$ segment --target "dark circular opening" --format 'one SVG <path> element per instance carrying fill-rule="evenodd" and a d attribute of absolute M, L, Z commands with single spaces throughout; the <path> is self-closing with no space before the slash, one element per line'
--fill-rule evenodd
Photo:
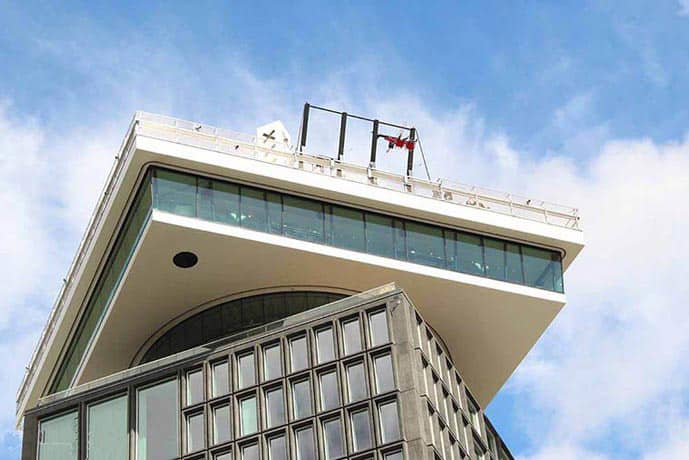
<path fill-rule="evenodd" d="M 177 267 L 184 268 L 190 268 L 196 265 L 198 261 L 198 257 L 193 253 L 184 251 L 185 252 L 180 252 L 176 254 L 173 258 L 173 262 Z"/>

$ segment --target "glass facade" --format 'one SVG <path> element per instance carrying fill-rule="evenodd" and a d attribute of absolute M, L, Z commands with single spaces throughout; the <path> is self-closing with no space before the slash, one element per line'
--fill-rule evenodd
<path fill-rule="evenodd" d="M 127 395 L 89 405 L 87 416 L 88 431 L 87 446 L 87 456 L 89 460 L 117 460 L 127 458 L 129 449 Z"/>
<path fill-rule="evenodd" d="M 38 457 L 39 460 L 76 460 L 78 457 L 78 412 L 74 411 L 69 413 L 44 420 L 39 424 Z"/>

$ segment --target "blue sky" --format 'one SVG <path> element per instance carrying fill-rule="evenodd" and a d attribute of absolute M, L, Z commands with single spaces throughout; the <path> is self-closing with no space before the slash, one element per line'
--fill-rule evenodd
<path fill-rule="evenodd" d="M 689 368 L 687 289 L 686 197 L 689 192 L 689 1 L 658 2 L 330 2 L 231 2 L 89 3 L 5 2 L 0 17 L 0 202 L 7 211 L 0 251 L 6 261 L 0 295 L 0 358 L 9 364 L 0 380 L 0 459 L 19 458 L 20 435 L 13 431 L 13 396 L 133 111 L 146 110 L 250 132 L 258 125 L 280 117 L 295 134 L 304 100 L 418 126 L 433 174 L 580 207 L 589 246 L 567 274 L 568 305 L 487 410 L 515 455 L 523 459 L 628 458 L 689 458 Z"/>

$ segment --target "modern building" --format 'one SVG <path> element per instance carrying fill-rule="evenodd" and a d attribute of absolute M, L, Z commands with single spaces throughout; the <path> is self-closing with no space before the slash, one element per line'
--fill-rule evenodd
<path fill-rule="evenodd" d="M 261 128 L 252 136 L 156 115 L 136 113 L 18 393 L 17 424 L 23 427 L 23 458 L 32 460 L 113 459 L 215 459 L 222 460 L 337 459 L 413 460 L 418 459 L 512 459 L 511 453 L 482 412 L 564 305 L 563 274 L 584 245 L 576 210 L 472 187 L 423 180 L 307 153 L 291 146 L 289 136 L 279 122 Z"/>

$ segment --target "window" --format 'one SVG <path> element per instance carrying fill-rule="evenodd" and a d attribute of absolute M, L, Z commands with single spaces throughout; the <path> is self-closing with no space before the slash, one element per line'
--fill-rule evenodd
<path fill-rule="evenodd" d="M 285 417 L 285 406 L 284 395 L 282 385 L 265 390 L 266 409 L 265 407 L 266 415 L 266 428 L 269 429 L 283 424 L 286 422 Z"/>
<path fill-rule="evenodd" d="M 137 460 L 169 458 L 178 457 L 178 425 L 179 415 L 178 411 L 177 380 L 173 380 L 145 389 L 139 390 L 137 396 Z"/>
<path fill-rule="evenodd" d="M 298 419 L 310 416 L 313 414 L 312 399 L 312 394 L 310 382 L 307 378 L 303 380 L 292 382 L 293 418 Z"/>
<path fill-rule="evenodd" d="M 186 405 L 192 405 L 204 401 L 204 393 L 203 389 L 204 385 L 203 372 L 202 370 L 195 370 L 187 373 L 186 380 Z"/>
<path fill-rule="evenodd" d="M 474 402 L 472 398 L 468 398 L 468 405 L 471 421 L 476 429 L 479 433 L 481 432 L 480 415 L 480 411 L 478 405 Z"/>
<path fill-rule="evenodd" d="M 294 196 L 283 195 L 283 232 L 285 236 L 307 241 L 324 243 L 324 220 L 323 203 Z"/>
<path fill-rule="evenodd" d="M 392 223 L 394 219 L 384 216 L 375 214 L 365 213 L 365 220 L 366 244 L 366 251 L 372 254 L 379 255 L 385 257 L 394 258 L 394 236 Z"/>
<path fill-rule="evenodd" d="M 156 203 L 156 207 L 164 211 L 184 216 L 193 217 L 196 213 L 196 177 L 185 174 L 161 169 L 155 171 Z"/>
<path fill-rule="evenodd" d="M 377 395 L 378 394 L 393 390 L 395 386 L 394 383 L 392 360 L 391 354 L 377 355 L 373 358 L 374 364 L 375 387 Z"/>
<path fill-rule="evenodd" d="M 553 291 L 562 292 L 562 282 L 561 265 L 559 261 L 559 256 L 551 251 L 528 246 L 522 246 L 522 254 L 524 270 L 527 285 Z"/>
<path fill-rule="evenodd" d="M 39 427 L 39 433 L 38 456 L 39 460 L 66 460 L 77 459 L 78 451 L 78 412 L 74 411 L 69 413 L 40 422 Z"/>
<path fill-rule="evenodd" d="M 506 277 L 507 281 L 515 283 L 524 284 L 521 257 L 521 250 L 519 244 L 506 243 L 505 265 Z"/>
<path fill-rule="evenodd" d="M 445 261 L 443 231 L 440 227 L 413 222 L 405 222 L 406 231 L 407 253 L 407 259 L 412 262 L 435 267 L 445 268 Z"/>
<path fill-rule="evenodd" d="M 472 235 L 464 233 L 458 233 L 456 242 L 457 246 L 457 254 L 459 270 L 461 272 L 476 275 L 484 275 L 484 270 L 482 240 L 481 236 Z"/>
<path fill-rule="evenodd" d="M 401 450 L 398 451 L 390 452 L 384 454 L 383 456 L 383 460 L 403 460 L 403 454 Z"/>
<path fill-rule="evenodd" d="M 330 215 L 331 223 L 331 244 L 336 247 L 364 252 L 366 248 L 364 221 L 364 217 L 363 212 L 353 209 L 345 208 L 332 205 Z"/>
<path fill-rule="evenodd" d="M 484 250 L 485 268 L 486 276 L 493 279 L 502 280 L 506 280 L 505 267 L 505 242 L 491 238 L 484 237 Z"/>
<path fill-rule="evenodd" d="M 258 443 L 251 443 L 240 446 L 240 450 L 241 456 L 241 460 L 259 460 L 260 456 Z"/>
<path fill-rule="evenodd" d="M 240 212 L 241 210 L 240 222 L 241 226 L 251 229 L 261 231 L 266 231 L 267 217 L 267 209 L 264 191 L 244 186 L 240 186 Z"/>
<path fill-rule="evenodd" d="M 212 397 L 218 397 L 229 393 L 229 366 L 227 360 L 222 362 L 214 363 L 212 365 L 211 391 Z"/>
<path fill-rule="evenodd" d="M 315 444 L 313 432 L 313 428 L 310 426 L 296 429 L 295 432 L 296 448 L 297 460 L 316 460 Z"/>
<path fill-rule="evenodd" d="M 291 371 L 295 372 L 309 367 L 307 340 L 306 335 L 300 336 L 290 339 L 290 355 Z"/>
<path fill-rule="evenodd" d="M 264 348 L 264 380 L 269 380 L 283 376 L 282 375 L 282 363 L 280 345 L 279 343 L 275 343 Z"/>
<path fill-rule="evenodd" d="M 345 355 L 350 355 L 358 352 L 362 350 L 361 335 L 359 321 L 358 317 L 342 321 L 342 333 L 344 344 L 344 351 Z"/>
<path fill-rule="evenodd" d="M 323 328 L 316 331 L 317 352 L 319 364 L 334 360 L 335 358 L 334 343 L 333 330 L 331 326 L 326 328 Z"/>
<path fill-rule="evenodd" d="M 319 374 L 320 392 L 320 407 L 322 411 L 329 410 L 339 406 L 340 402 L 338 384 L 338 379 L 336 370 L 326 372 Z"/>
<path fill-rule="evenodd" d="M 204 412 L 198 412 L 188 415 L 186 418 L 186 452 L 189 453 L 195 452 L 204 448 L 205 447 L 204 436 Z"/>
<path fill-rule="evenodd" d="M 255 433 L 258 429 L 257 416 L 257 411 L 256 396 L 249 396 L 239 400 L 240 412 L 240 436 L 243 436 Z"/>
<path fill-rule="evenodd" d="M 213 455 L 213 460 L 231 460 L 233 459 L 232 452 L 230 449 L 229 451 L 225 451 L 217 453 Z"/>
<path fill-rule="evenodd" d="M 220 405 L 212 408 L 212 437 L 211 441 L 213 445 L 220 444 L 229 441 L 231 437 L 230 416 L 230 405 Z"/>
<path fill-rule="evenodd" d="M 358 452 L 372 448 L 371 424 L 370 419 L 370 413 L 368 408 L 365 409 L 353 411 L 350 416 L 352 431 L 352 440 L 354 452 Z"/>
<path fill-rule="evenodd" d="M 199 217 L 206 219 L 235 225 L 239 224 L 239 186 L 214 180 L 199 181 L 198 202 Z"/>
<path fill-rule="evenodd" d="M 373 312 L 369 314 L 370 343 L 373 347 L 390 342 L 389 338 L 386 314 L 386 310 L 378 310 L 380 311 Z"/>
<path fill-rule="evenodd" d="M 256 383 L 255 378 L 255 363 L 253 351 L 239 356 L 238 359 L 238 383 L 240 389 L 248 387 L 253 385 Z"/>
<path fill-rule="evenodd" d="M 284 434 L 279 435 L 270 437 L 267 441 L 268 447 L 268 460 L 288 460 L 287 446 L 287 442 L 286 438 Z"/>
<path fill-rule="evenodd" d="M 344 450 L 343 431 L 341 419 L 337 418 L 330 419 L 323 421 L 323 436 L 325 456 L 326 460 L 330 460 L 342 457 L 344 454 Z"/>
<path fill-rule="evenodd" d="M 368 395 L 365 372 L 365 366 L 363 361 L 357 361 L 346 366 L 347 390 L 348 398 L 349 402 L 353 402 L 365 399 Z"/>
<path fill-rule="evenodd" d="M 398 409 L 396 400 L 392 400 L 381 403 L 378 404 L 379 420 L 379 429 L 381 440 L 383 444 L 400 439 L 401 433 L 400 433 Z"/>
<path fill-rule="evenodd" d="M 89 405 L 87 420 L 87 457 L 91 460 L 102 460 L 122 458 L 127 458 L 129 450 L 127 396 L 123 396 L 110 400 Z"/>

